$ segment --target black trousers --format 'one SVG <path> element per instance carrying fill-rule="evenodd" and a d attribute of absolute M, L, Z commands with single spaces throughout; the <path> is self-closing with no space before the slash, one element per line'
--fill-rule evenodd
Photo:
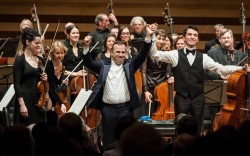
<path fill-rule="evenodd" d="M 116 140 L 114 133 L 115 127 L 117 123 L 117 122 L 121 117 L 128 116 L 133 116 L 133 111 L 129 105 L 129 102 L 125 103 L 117 104 L 103 104 L 103 106 L 101 110 L 102 118 L 102 122 L 103 140 L 103 147 L 105 151 L 110 143 L 111 144 L 115 142 Z"/>
<path fill-rule="evenodd" d="M 203 129 L 203 121 L 204 115 L 205 101 L 205 97 L 204 93 L 200 94 L 197 96 L 193 98 L 189 97 L 191 96 L 185 97 L 183 96 L 177 92 L 175 96 L 174 100 L 175 116 L 182 113 L 192 115 L 195 117 L 198 123 L 198 130 L 200 133 Z"/>

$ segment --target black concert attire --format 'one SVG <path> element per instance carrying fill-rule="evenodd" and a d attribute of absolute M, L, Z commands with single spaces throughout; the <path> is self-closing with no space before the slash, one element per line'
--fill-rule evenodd
<path fill-rule="evenodd" d="M 221 45 L 218 39 L 216 38 L 215 38 L 211 40 L 206 43 L 205 44 L 205 53 L 207 53 L 211 48 L 218 47 Z"/>
<path fill-rule="evenodd" d="M 145 36 L 146 38 L 146 33 L 144 32 L 140 33 L 142 34 L 138 34 L 134 32 L 131 34 L 134 35 L 134 39 L 131 40 L 131 45 L 135 47 L 137 50 L 137 51 L 141 51 L 140 50 L 143 44 L 144 40 Z"/>
<path fill-rule="evenodd" d="M 96 46 L 91 53 L 93 59 L 95 59 L 99 52 L 103 51 L 104 50 L 104 46 L 105 42 L 104 44 L 107 35 L 111 32 L 110 31 L 109 29 L 101 30 L 102 29 L 97 29 L 94 31 L 89 33 L 88 35 L 93 37 L 92 38 L 90 45 L 90 49 L 98 42 L 99 42 Z"/>
<path fill-rule="evenodd" d="M 78 56 L 77 56 L 73 53 L 73 49 L 72 45 L 71 45 L 69 40 L 64 40 L 67 41 L 62 43 L 66 43 L 64 45 L 68 48 L 67 53 L 64 57 L 63 61 L 61 62 L 63 62 L 63 66 L 65 66 L 65 70 L 70 72 L 73 71 L 73 70 L 82 60 L 83 47 L 82 46 L 78 41 L 77 45 L 78 51 Z M 83 61 L 75 70 L 74 72 L 77 72 L 83 69 Z M 70 103 L 73 104 L 75 97 L 76 96 L 72 94 L 71 98 Z M 69 77 L 69 81 L 68 82 L 69 86 L 71 85 L 71 81 L 72 79 L 73 78 Z"/>
<path fill-rule="evenodd" d="M 153 113 L 155 112 L 157 107 L 157 103 L 155 102 L 154 101 L 154 90 L 156 86 L 162 83 L 167 81 L 171 68 L 170 64 L 167 64 L 167 63 L 154 60 L 149 56 L 147 58 L 141 67 L 142 71 L 142 77 L 143 91 L 142 95 L 140 115 L 143 116 L 149 115 L 148 114 L 149 109 L 148 107 L 149 105 L 145 103 L 145 96 L 144 92 L 148 91 L 149 92 L 151 93 L 153 97 L 152 99 L 153 103 L 151 105 L 151 112 Z"/>
<path fill-rule="evenodd" d="M 55 105 L 57 104 L 61 105 L 62 103 L 58 95 L 58 90 L 60 86 L 62 83 L 64 76 L 65 75 L 61 74 L 59 80 L 55 74 L 54 67 L 52 60 L 49 60 L 46 67 L 46 72 L 48 76 L 49 90 L 49 94 L 52 101 L 53 107 L 57 106 Z M 47 112 L 47 116 L 48 122 L 47 120 L 48 125 L 55 126 L 56 126 L 58 116 L 55 111 L 49 111 Z"/>
<path fill-rule="evenodd" d="M 38 108 L 38 103 L 40 96 L 37 87 L 39 80 L 40 82 L 41 73 L 39 68 L 35 68 L 30 65 L 25 59 L 25 55 L 23 54 L 20 56 L 16 56 L 15 59 L 13 68 L 14 86 L 16 97 L 16 99 L 14 109 L 14 124 L 19 124 L 17 123 L 23 124 L 28 126 L 28 125 L 39 122 L 44 120 L 43 112 Z M 20 110 L 20 106 L 18 101 L 19 100 L 17 99 L 22 97 L 23 98 L 26 108 L 27 106 L 28 114 L 28 118 L 23 118 L 21 115 Z M 43 58 L 38 56 L 38 59 L 44 64 L 45 62 Z"/>

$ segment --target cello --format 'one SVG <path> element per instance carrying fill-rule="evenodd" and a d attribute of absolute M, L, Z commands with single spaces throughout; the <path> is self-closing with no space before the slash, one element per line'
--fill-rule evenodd
<path fill-rule="evenodd" d="M 174 109 L 173 96 L 174 98 L 173 92 L 174 94 L 172 83 L 164 82 L 155 87 L 154 92 L 155 100 L 157 103 L 157 108 L 156 112 L 152 114 L 152 119 L 155 120 L 165 120 L 174 119 L 175 117 Z M 170 31 L 172 35 L 173 31 L 173 20 L 170 15 L 169 3 L 168 5 L 168 2 L 165 8 L 164 7 L 164 12 L 162 12 L 164 18 L 164 22 L 168 24 L 170 27 Z M 171 75 L 172 69 L 171 71 L 172 66 L 170 66 L 170 72 L 169 77 L 171 77 Z M 168 50 L 170 50 L 169 48 Z"/>

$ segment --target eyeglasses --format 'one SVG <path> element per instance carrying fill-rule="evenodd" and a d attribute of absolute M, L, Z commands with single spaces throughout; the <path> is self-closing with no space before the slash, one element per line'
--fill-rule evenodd
<path fill-rule="evenodd" d="M 130 33 L 128 32 L 122 32 L 121 35 L 130 35 Z"/>

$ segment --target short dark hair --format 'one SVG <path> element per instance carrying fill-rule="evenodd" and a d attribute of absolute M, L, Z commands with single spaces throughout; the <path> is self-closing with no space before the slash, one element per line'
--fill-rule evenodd
<path fill-rule="evenodd" d="M 198 29 L 199 28 L 195 25 L 190 25 L 186 27 L 183 31 L 183 36 L 185 36 L 187 32 L 188 29 L 192 29 L 198 32 L 199 32 Z"/>
<path fill-rule="evenodd" d="M 127 46 L 121 41 L 118 41 L 114 42 L 114 43 L 112 47 L 112 51 L 113 50 L 115 45 L 123 45 Z"/>

